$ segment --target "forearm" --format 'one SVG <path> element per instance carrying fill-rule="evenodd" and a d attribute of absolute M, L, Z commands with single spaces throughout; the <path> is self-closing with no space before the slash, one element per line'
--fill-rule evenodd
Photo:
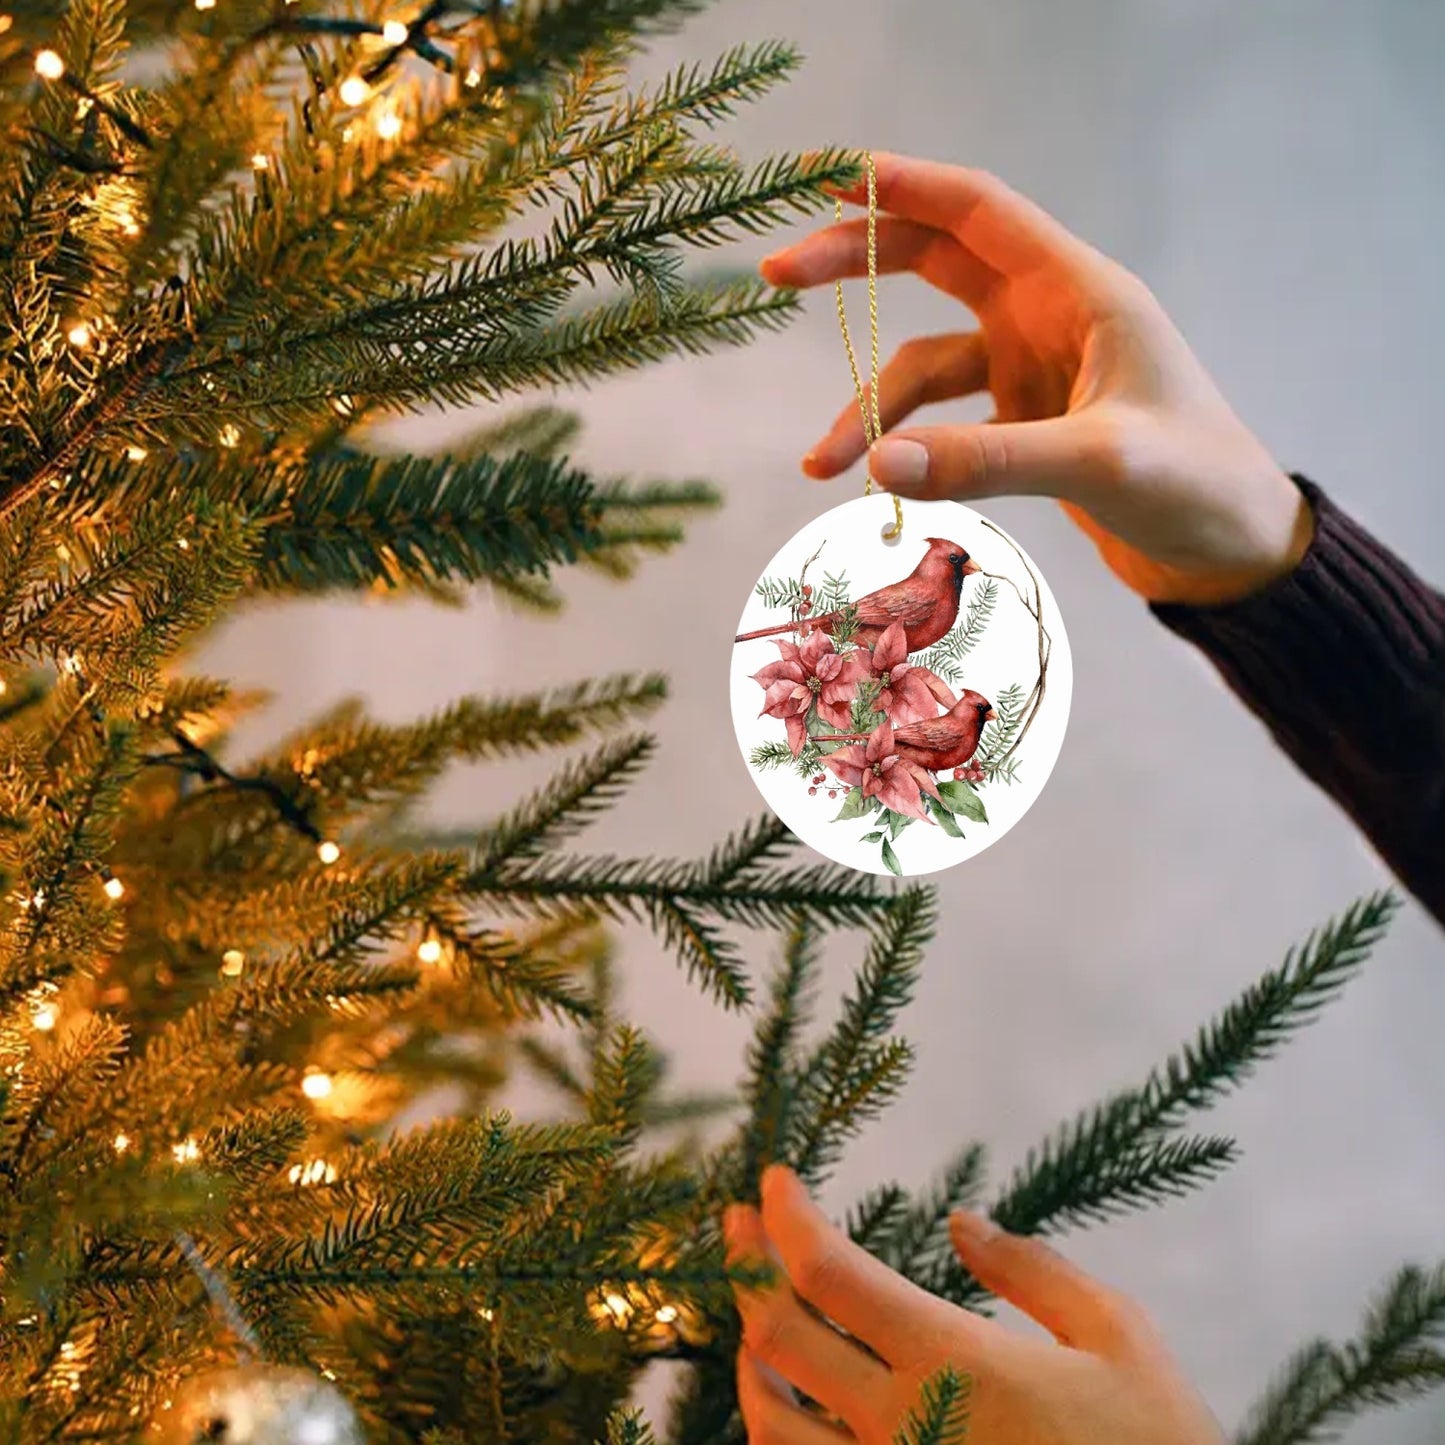
<path fill-rule="evenodd" d="M 1283 750 L 1350 815 L 1399 879 L 1445 924 L 1445 600 L 1304 478 L 1296 478 L 1315 511 L 1315 538 L 1301 563 L 1288 577 L 1243 601 L 1213 608 L 1156 604 L 1150 609 L 1171 630 L 1201 647 L 1228 686 L 1264 721 Z"/>

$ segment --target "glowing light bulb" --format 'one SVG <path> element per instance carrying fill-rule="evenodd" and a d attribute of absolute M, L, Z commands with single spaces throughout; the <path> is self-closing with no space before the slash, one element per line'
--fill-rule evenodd
<path fill-rule="evenodd" d="M 3 678 L 0 678 L 0 696 L 2 696 L 8 691 L 8 685 Z"/>
<path fill-rule="evenodd" d="M 89 346 L 93 338 L 93 334 L 89 325 L 84 322 L 78 322 L 69 328 L 66 333 L 67 339 L 72 346 L 81 349 Z"/>
<path fill-rule="evenodd" d="M 199 11 L 206 11 L 214 8 L 217 0 L 194 0 L 195 8 Z"/>
<path fill-rule="evenodd" d="M 252 154 L 250 161 L 252 169 L 259 172 L 270 170 L 271 161 L 270 157 L 264 152 L 257 152 Z"/>
<path fill-rule="evenodd" d="M 352 75 L 342 82 L 338 94 L 343 104 L 355 108 L 365 103 L 371 94 L 371 87 L 361 76 Z"/>
<path fill-rule="evenodd" d="M 190 550 L 190 544 L 187 538 L 182 537 L 177 539 L 177 545 L 180 550 L 185 551 Z"/>
<path fill-rule="evenodd" d="M 231 423 L 227 423 L 220 428 L 216 438 L 222 447 L 229 448 L 234 448 L 240 443 L 241 435 L 238 427 Z"/>
<path fill-rule="evenodd" d="M 116 218 L 121 226 L 123 233 L 128 236 L 137 236 L 140 232 L 140 227 L 133 213 L 129 209 L 123 208 L 116 213 Z"/>
<path fill-rule="evenodd" d="M 237 949 L 230 949 L 223 952 L 220 973 L 226 977 L 238 977 L 242 974 L 245 963 L 245 954 Z"/>
<path fill-rule="evenodd" d="M 288 1178 L 291 1183 L 305 1186 L 320 1183 L 331 1183 L 335 1181 L 337 1174 L 336 1168 L 323 1159 L 317 1158 L 301 1164 L 293 1165 L 288 1172 Z"/>
<path fill-rule="evenodd" d="M 53 1030 L 58 1020 L 58 1011 L 52 1003 L 42 1003 L 33 1008 L 32 1015 L 32 1024 L 35 1029 L 42 1032 L 47 1032 Z"/>
<path fill-rule="evenodd" d="M 318 1100 L 325 1098 L 332 1092 L 333 1082 L 330 1075 L 319 1072 L 306 1074 L 302 1081 L 302 1091 L 309 1099 Z"/>
<path fill-rule="evenodd" d="M 148 455 L 148 451 L 146 448 L 133 444 L 127 446 L 125 454 L 127 460 L 134 462 L 139 462 L 144 460 Z"/>
<path fill-rule="evenodd" d="M 605 1303 L 608 1310 L 619 1322 L 625 1322 L 630 1312 L 630 1306 L 627 1300 L 622 1295 L 615 1293 L 608 1293 L 605 1298 Z"/>
<path fill-rule="evenodd" d="M 58 80 L 65 74 L 65 65 L 58 53 L 51 49 L 42 49 L 35 55 L 34 66 L 36 74 L 46 80 Z"/>
<path fill-rule="evenodd" d="M 355 407 L 353 398 L 347 394 L 340 394 L 331 400 L 331 407 L 339 416 L 346 417 L 354 413 Z"/>
<path fill-rule="evenodd" d="M 660 1323 L 667 1324 L 676 1320 L 680 1314 L 676 1306 L 668 1304 L 662 1306 L 656 1311 L 655 1318 Z"/>
<path fill-rule="evenodd" d="M 407 25 L 397 20 L 389 20 L 383 24 L 382 37 L 387 43 L 394 46 L 399 46 L 405 43 L 408 37 L 409 30 Z"/>
<path fill-rule="evenodd" d="M 113 1139 L 113 1147 L 116 1153 L 124 1153 L 129 1148 L 131 1141 L 128 1135 L 123 1132 L 118 1132 Z"/>
<path fill-rule="evenodd" d="M 103 885 L 104 893 L 113 901 L 118 901 L 124 896 L 125 888 L 121 880 L 112 875 L 106 878 Z"/>
<path fill-rule="evenodd" d="M 338 860 L 341 854 L 340 846 L 334 840 L 325 840 L 317 846 L 317 856 L 323 865 L 330 866 Z"/>
<path fill-rule="evenodd" d="M 396 138 L 402 132 L 403 124 L 402 119 L 395 112 L 387 111 L 378 117 L 376 123 L 377 134 L 382 138 L 387 140 Z"/>
<path fill-rule="evenodd" d="M 469 89 L 475 88 L 480 84 L 481 78 L 481 72 L 475 68 L 467 70 L 464 80 L 465 87 Z"/>
<path fill-rule="evenodd" d="M 417 959 L 424 964 L 436 964 L 441 960 L 443 951 L 441 942 L 432 938 L 427 938 L 417 948 Z"/>
<path fill-rule="evenodd" d="M 172 1146 L 172 1153 L 177 1163 L 186 1163 L 193 1162 L 199 1158 L 200 1151 L 197 1141 L 192 1137 Z"/>
<path fill-rule="evenodd" d="M 478 1309 L 479 1316 L 485 1321 L 490 1322 L 495 1318 L 495 1311 L 489 1307 L 483 1306 Z"/>

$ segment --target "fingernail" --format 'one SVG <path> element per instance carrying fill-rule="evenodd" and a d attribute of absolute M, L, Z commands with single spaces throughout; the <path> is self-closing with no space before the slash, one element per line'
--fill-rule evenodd
<path fill-rule="evenodd" d="M 960 1210 L 952 1212 L 950 1222 L 955 1234 L 961 1236 L 964 1242 L 975 1245 L 985 1245 L 999 1236 L 1002 1232 L 999 1226 L 991 1219 L 985 1215 Z"/>
<path fill-rule="evenodd" d="M 929 453 L 922 443 L 908 439 L 885 439 L 876 443 L 870 450 L 869 456 L 872 475 L 880 484 L 889 487 L 913 488 L 921 485 L 928 475 Z"/>

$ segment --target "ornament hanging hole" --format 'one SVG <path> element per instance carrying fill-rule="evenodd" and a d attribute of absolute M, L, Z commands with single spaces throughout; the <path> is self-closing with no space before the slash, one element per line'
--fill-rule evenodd
<path fill-rule="evenodd" d="M 889 520 L 880 529 L 880 538 L 885 545 L 891 547 L 895 547 L 902 541 L 902 529 L 897 526 L 895 522 Z"/>

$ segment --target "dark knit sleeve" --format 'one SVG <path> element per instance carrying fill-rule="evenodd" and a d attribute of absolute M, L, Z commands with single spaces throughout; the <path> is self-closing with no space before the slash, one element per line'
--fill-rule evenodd
<path fill-rule="evenodd" d="M 1445 922 L 1445 599 L 1304 477 L 1294 477 L 1315 513 L 1315 535 L 1305 556 L 1293 573 L 1244 600 L 1215 607 L 1155 604 L 1150 609 L 1168 628 L 1198 646 L 1241 700 L 1264 721 L 1283 750 L 1348 813 L 1399 878 L 1441 922 Z"/>

